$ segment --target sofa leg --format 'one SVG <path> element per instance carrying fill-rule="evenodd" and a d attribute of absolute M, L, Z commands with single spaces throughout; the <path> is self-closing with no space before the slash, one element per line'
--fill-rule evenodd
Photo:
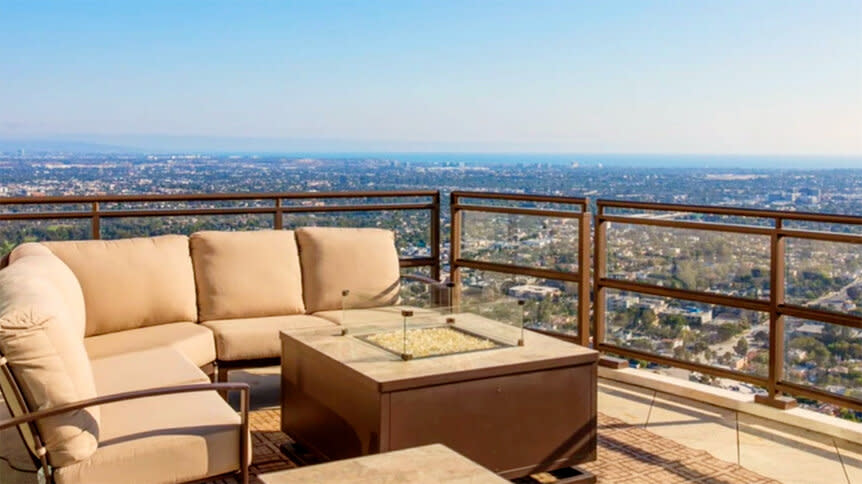
<path fill-rule="evenodd" d="M 216 381 L 219 383 L 227 382 L 229 377 L 228 373 L 229 369 L 222 366 L 218 366 L 216 370 Z"/>

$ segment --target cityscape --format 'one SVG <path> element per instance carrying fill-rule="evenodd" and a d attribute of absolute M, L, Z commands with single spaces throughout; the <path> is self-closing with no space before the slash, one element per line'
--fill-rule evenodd
<path fill-rule="evenodd" d="M 663 168 L 603 166 L 584 155 L 567 163 L 472 162 L 468 154 L 420 162 L 389 158 L 327 158 L 260 155 L 148 154 L 83 155 L 16 151 L 0 155 L 0 197 L 30 197 L 65 195 L 242 192 L 306 192 L 439 189 L 443 194 L 441 234 L 443 278 L 448 274 L 449 246 L 448 192 L 452 190 L 505 191 L 615 199 L 862 215 L 862 170 L 792 170 L 741 168 Z M 769 294 L 769 237 L 621 224 L 609 225 L 607 277 L 761 300 Z M 767 314 L 622 291 L 608 291 L 606 341 L 619 346 L 763 376 L 767 373 L 769 334 Z M 462 257 L 561 271 L 577 271 L 577 220 L 465 212 Z M 787 245 L 786 297 L 789 302 L 840 313 L 862 315 L 862 250 L 856 245 L 797 240 Z M 787 380 L 858 398 L 862 397 L 862 330 L 786 318 L 785 369 Z M 491 301 L 505 296 L 526 300 L 525 325 L 559 333 L 575 333 L 578 310 L 577 284 L 563 281 L 466 269 L 462 271 L 463 294 L 470 301 Z M 378 226 L 396 230 L 401 257 L 430 256 L 427 212 L 394 212 L 291 214 L 285 217 L 285 228 L 307 225 Z M 189 233 L 203 229 L 251 229 L 271 227 L 271 216 L 249 215 L 146 219 L 112 219 L 101 222 L 103 238 L 165 233 Z M 0 222 L 0 256 L 27 240 L 88 238 L 89 220 L 74 221 Z M 631 359 L 630 365 L 747 393 L 763 391 L 752 385 Z M 862 415 L 833 405 L 803 400 L 803 405 L 846 418 L 859 419 Z M 820 227 L 808 225 L 801 228 L 859 233 L 861 226 Z M 763 221 L 716 218 L 714 222 L 762 225 Z M 38 206 L 18 207 L 22 210 L 39 210 Z"/>

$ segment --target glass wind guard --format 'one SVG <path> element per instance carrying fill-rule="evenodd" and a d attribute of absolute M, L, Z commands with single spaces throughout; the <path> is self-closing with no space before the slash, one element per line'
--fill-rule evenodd
<path fill-rule="evenodd" d="M 429 303 L 421 306 L 412 304 L 401 298 L 381 298 L 379 293 L 357 290 L 343 290 L 342 297 L 340 324 L 349 331 L 358 328 L 372 326 L 388 326 L 402 322 L 402 311 L 410 311 L 416 316 L 434 317 L 449 312 L 449 307 L 439 304 L 449 299 L 439 299 L 435 296 L 436 305 Z"/>
<path fill-rule="evenodd" d="M 365 326 L 353 333 L 355 337 L 397 355 L 406 360 L 498 349 L 523 345 L 523 304 L 518 300 L 506 298 L 495 302 L 470 305 L 461 305 L 456 308 L 441 309 L 434 313 L 430 312 L 419 313 L 408 309 L 401 310 L 399 324 L 369 326 Z"/>

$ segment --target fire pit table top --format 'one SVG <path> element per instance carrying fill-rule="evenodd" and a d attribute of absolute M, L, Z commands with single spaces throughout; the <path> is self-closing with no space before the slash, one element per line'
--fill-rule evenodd
<path fill-rule="evenodd" d="M 368 337 L 391 335 L 396 339 L 402 337 L 403 324 L 393 319 L 365 325 L 328 329 L 279 334 L 281 339 L 298 343 L 299 352 L 304 349 L 320 353 L 354 371 L 360 383 L 375 386 L 381 392 L 401 390 L 431 384 L 440 384 L 462 380 L 466 378 L 490 377 L 511 373 L 516 367 L 518 371 L 532 371 L 595 362 L 599 354 L 593 350 L 528 330 L 523 332 L 523 346 L 499 343 L 518 340 L 521 336 L 521 329 L 486 317 L 470 313 L 439 315 L 439 322 L 426 317 L 422 328 L 413 327 L 407 329 L 444 329 L 473 336 L 476 340 L 492 342 L 492 348 L 464 348 L 455 353 L 403 361 L 397 348 L 384 349 L 379 341 L 369 342 Z M 446 318 L 455 318 L 456 324 L 447 326 Z"/>

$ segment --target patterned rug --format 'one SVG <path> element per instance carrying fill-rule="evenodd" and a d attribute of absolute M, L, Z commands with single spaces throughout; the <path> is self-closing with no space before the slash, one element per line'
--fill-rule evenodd
<path fill-rule="evenodd" d="M 596 475 L 599 483 L 623 483 L 632 484 L 649 483 L 664 484 L 690 482 L 713 484 L 729 484 L 733 483 L 762 484 L 779 482 L 764 477 L 739 466 L 716 458 L 704 451 L 688 448 L 674 441 L 657 435 L 641 427 L 632 425 L 600 413 L 598 420 L 598 460 L 581 467 Z M 251 471 L 255 475 L 292 468 L 298 466 L 280 451 L 280 445 L 291 441 L 280 429 L 280 416 L 278 410 L 261 410 L 250 413 L 250 422 L 253 433 L 254 459 Z M 233 479 L 215 481 L 211 484 L 234 484 Z M 251 483 L 261 483 L 258 479 L 253 478 Z"/>

